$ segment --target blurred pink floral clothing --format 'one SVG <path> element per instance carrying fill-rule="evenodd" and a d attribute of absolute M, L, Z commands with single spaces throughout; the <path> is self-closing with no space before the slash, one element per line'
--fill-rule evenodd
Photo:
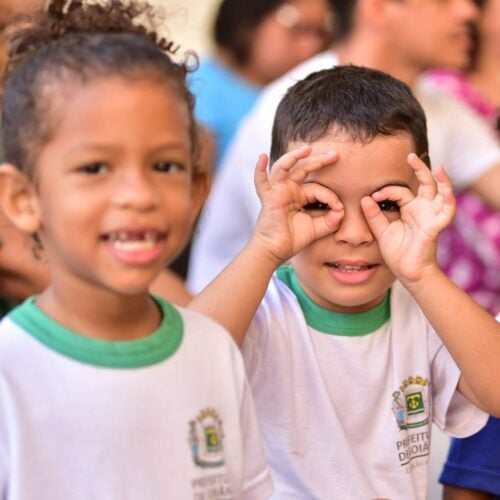
<path fill-rule="evenodd" d="M 500 212 L 489 207 L 474 193 L 466 191 L 457 194 L 457 214 L 453 223 L 441 236 L 438 254 L 438 259 L 444 272 L 479 303 L 494 315 L 500 313 Z M 468 80 L 466 75 L 456 71 L 441 70 L 430 72 L 429 78 L 437 85 L 453 94 L 487 120 L 500 136 L 498 128 L 499 111 L 481 96 Z"/>
<path fill-rule="evenodd" d="M 499 119 L 500 109 L 497 108 L 484 98 L 470 82 L 466 74 L 458 71 L 450 70 L 435 70 L 428 73 L 428 77 L 437 85 L 441 88 L 449 92 L 457 97 L 491 124 L 492 129 L 496 130 L 497 134 L 500 140 Z"/>
<path fill-rule="evenodd" d="M 500 212 L 490 209 L 475 195 L 469 192 L 465 192 L 457 195 L 457 213 L 453 224 L 441 234 L 438 252 L 438 260 L 444 272 L 479 303 L 495 316 L 500 310 Z"/>

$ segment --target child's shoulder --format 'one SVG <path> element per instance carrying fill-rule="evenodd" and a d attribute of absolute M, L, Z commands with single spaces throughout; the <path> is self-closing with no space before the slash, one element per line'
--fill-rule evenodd
<path fill-rule="evenodd" d="M 291 309 L 294 309 L 299 306 L 299 301 L 297 297 L 296 286 L 296 281 L 293 270 L 290 266 L 281 266 L 274 274 L 271 279 L 259 308 L 258 314 L 266 311 L 270 314 L 274 315 L 282 313 L 284 314 Z"/>
<path fill-rule="evenodd" d="M 190 309 L 178 306 L 174 306 L 175 308 L 182 318 L 184 335 L 188 336 L 196 341 L 201 340 L 205 342 L 215 342 L 220 345 L 225 344 L 233 344 L 232 338 L 227 330 L 221 325 L 206 315 Z"/>
<path fill-rule="evenodd" d="M 19 361 L 28 359 L 30 356 L 30 340 L 28 336 L 24 334 L 23 329 L 13 321 L 9 315 L 5 315 L 0 321 L 0 370 L 2 371 L 10 366 L 14 367 Z"/>
<path fill-rule="evenodd" d="M 390 288 L 390 312 L 391 322 L 394 323 L 394 322 L 409 326 L 416 324 L 428 327 L 428 321 L 420 307 L 412 296 L 399 280 L 396 280 Z"/>
<path fill-rule="evenodd" d="M 201 313 L 181 307 L 175 306 L 183 321 L 183 337 L 180 350 L 181 354 L 195 364 L 198 372 L 207 371 L 215 381 L 220 373 L 225 379 L 229 376 L 231 380 L 238 380 L 240 385 L 246 376 L 240 350 L 230 334 L 225 328 L 215 321 Z"/>
<path fill-rule="evenodd" d="M 407 346 L 412 345 L 416 348 L 426 346 L 426 350 L 430 353 L 435 353 L 439 351 L 443 345 L 443 342 L 430 323 L 422 310 L 414 298 L 399 281 L 395 281 L 390 291 L 390 312 L 391 330 L 394 341 L 401 346 Z"/>

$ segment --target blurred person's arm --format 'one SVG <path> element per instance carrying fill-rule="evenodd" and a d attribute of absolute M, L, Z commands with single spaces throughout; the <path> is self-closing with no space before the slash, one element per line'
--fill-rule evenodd
<path fill-rule="evenodd" d="M 497 210 L 500 210 L 500 162 L 494 166 L 477 180 L 471 184 L 470 189 L 477 194 L 489 205 Z"/>
<path fill-rule="evenodd" d="M 485 203 L 496 209 L 500 209 L 500 145 L 496 135 L 487 122 L 454 96 L 439 88 L 432 82 L 424 78 L 416 89 L 416 95 L 423 107 L 427 117 L 430 157 L 433 165 L 444 164 L 452 181 L 454 191 L 458 193 L 463 190 L 470 190 L 480 196 Z"/>

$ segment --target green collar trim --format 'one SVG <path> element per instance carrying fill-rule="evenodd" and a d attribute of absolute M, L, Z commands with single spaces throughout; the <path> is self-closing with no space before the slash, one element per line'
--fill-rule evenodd
<path fill-rule="evenodd" d="M 152 297 L 161 310 L 163 318 L 159 328 L 147 337 L 130 341 L 107 341 L 87 337 L 72 331 L 59 324 L 43 312 L 35 303 L 36 296 L 28 299 L 21 305 L 9 314 L 9 318 L 24 329 L 30 335 L 51 349 L 74 360 L 97 366 L 112 368 L 135 368 L 148 366 L 162 361 L 174 354 L 180 345 L 183 337 L 183 321 L 179 312 L 170 304 L 159 297 Z"/>
<path fill-rule="evenodd" d="M 368 311 L 360 313 L 340 313 L 325 309 L 316 304 L 308 297 L 300 284 L 294 271 L 291 266 L 282 266 L 277 271 L 277 276 L 296 296 L 305 317 L 306 323 L 311 327 L 323 333 L 340 336 L 362 336 L 375 332 L 390 319 L 390 290 L 387 294 L 381 304 Z"/>

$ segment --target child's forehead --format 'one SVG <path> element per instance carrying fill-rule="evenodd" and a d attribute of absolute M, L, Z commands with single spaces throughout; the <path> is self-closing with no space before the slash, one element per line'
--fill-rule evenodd
<path fill-rule="evenodd" d="M 385 185 L 407 185 L 413 189 L 416 177 L 407 162 L 408 153 L 414 152 L 414 144 L 409 134 L 404 133 L 396 135 L 378 135 L 370 140 L 358 140 L 343 134 L 329 134 L 310 143 L 297 141 L 289 143 L 289 151 L 305 144 L 312 144 L 312 155 L 335 151 L 338 155 L 338 160 L 310 174 L 305 182 L 318 182 L 338 192 L 357 190 L 362 194 L 366 194 Z"/>
<path fill-rule="evenodd" d="M 145 154 L 149 151 L 175 147 L 183 151 L 191 151 L 192 143 L 189 126 L 189 114 L 185 106 L 174 93 L 165 91 L 164 85 L 144 80 L 125 81 L 125 79 L 101 78 L 75 87 L 70 94 L 56 94 L 56 103 L 51 110 L 53 121 L 50 139 L 46 145 L 51 152 L 56 148 L 68 158 L 83 152 L 93 151 L 100 148 L 128 154 L 137 153 Z"/>
<path fill-rule="evenodd" d="M 82 115 L 92 121 L 99 114 L 118 114 L 136 102 L 139 113 L 135 117 L 135 121 L 144 119 L 141 109 L 142 105 L 151 101 L 158 104 L 153 106 L 155 110 L 155 115 L 159 116 L 175 109 L 178 115 L 185 121 L 189 121 L 189 111 L 187 103 L 182 100 L 168 82 L 146 77 L 128 79 L 119 75 L 109 75 L 99 76 L 87 81 L 81 81 L 76 77 L 69 75 L 63 84 L 59 85 L 49 82 L 44 91 L 44 95 L 51 104 L 51 110 L 57 122 L 68 121 L 75 121 L 80 122 Z"/>
<path fill-rule="evenodd" d="M 174 84 L 166 78 L 162 78 L 154 74 L 150 73 L 138 74 L 140 73 L 118 74 L 113 72 L 100 74 L 99 73 L 82 76 L 72 71 L 68 71 L 57 75 L 49 75 L 46 79 L 45 87 L 48 92 L 55 90 L 56 96 L 62 96 L 66 99 L 74 99 L 75 95 L 85 93 L 89 94 L 96 93 L 104 102 L 107 98 L 106 93 L 119 94 L 122 89 L 140 91 L 146 87 L 148 93 L 158 93 L 173 99 L 179 101 L 179 97 Z"/>
<path fill-rule="evenodd" d="M 393 150 L 408 147 L 410 152 L 414 151 L 415 147 L 414 141 L 410 134 L 404 131 L 397 134 L 385 135 L 379 134 L 369 138 L 363 138 L 356 135 L 340 131 L 329 131 L 323 136 L 310 141 L 298 139 L 288 142 L 287 152 L 298 148 L 306 144 L 312 145 L 313 151 L 320 152 L 325 152 L 331 150 L 341 150 L 346 156 L 350 154 L 357 154 L 364 150 L 371 150 L 379 144 L 383 144 L 388 154 Z"/>

